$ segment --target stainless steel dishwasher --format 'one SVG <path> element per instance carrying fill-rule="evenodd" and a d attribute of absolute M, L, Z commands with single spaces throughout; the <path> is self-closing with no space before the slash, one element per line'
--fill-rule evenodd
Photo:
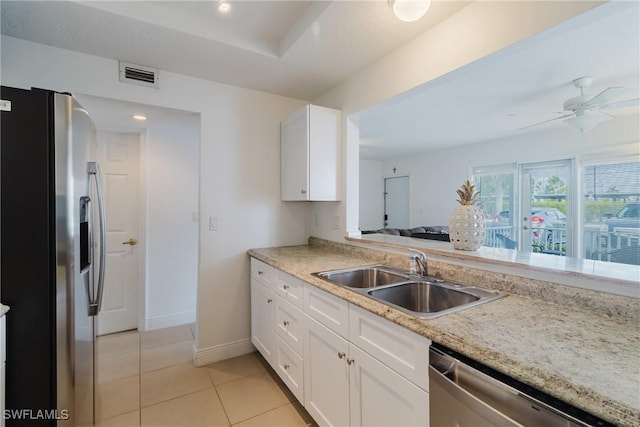
<path fill-rule="evenodd" d="M 430 392 L 430 427 L 510 427 L 515 426 L 538 427 L 550 427 L 559 426 L 566 427 L 609 426 L 613 425 L 569 405 L 444 347 L 434 343 L 430 350 Z"/>

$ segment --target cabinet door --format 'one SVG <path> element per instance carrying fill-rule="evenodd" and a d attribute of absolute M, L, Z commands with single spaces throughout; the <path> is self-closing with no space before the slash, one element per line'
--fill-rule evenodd
<path fill-rule="evenodd" d="M 251 338 L 252 342 L 257 349 L 263 356 L 269 364 L 273 364 L 274 323 L 274 292 L 256 280 L 252 278 L 251 283 Z"/>
<path fill-rule="evenodd" d="M 350 365 L 350 426 L 429 426 L 429 394 L 378 361 L 354 345 L 350 345 L 349 361 Z"/>
<path fill-rule="evenodd" d="M 429 392 L 428 367 L 430 340 L 396 324 L 354 305 L 350 305 L 349 314 L 349 341 L 425 390 Z"/>
<path fill-rule="evenodd" d="M 348 342 L 308 316 L 305 316 L 307 326 L 304 341 L 304 398 L 305 408 L 318 424 L 324 426 L 349 426 L 349 367 L 346 361 L 348 357 Z"/>
<path fill-rule="evenodd" d="M 282 123 L 281 128 L 281 199 L 285 201 L 309 200 L 309 106 L 306 106 L 295 113 Z"/>

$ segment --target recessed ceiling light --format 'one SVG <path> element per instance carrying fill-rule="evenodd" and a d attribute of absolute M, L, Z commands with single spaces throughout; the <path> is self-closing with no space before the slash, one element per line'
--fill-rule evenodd
<path fill-rule="evenodd" d="M 231 9 L 231 4 L 228 2 L 224 0 L 220 0 L 219 3 L 218 10 L 219 12 L 224 14 L 228 13 Z"/>
<path fill-rule="evenodd" d="M 147 118 L 146 116 L 142 115 L 134 115 L 131 117 L 135 120 L 141 121 L 145 121 Z"/>

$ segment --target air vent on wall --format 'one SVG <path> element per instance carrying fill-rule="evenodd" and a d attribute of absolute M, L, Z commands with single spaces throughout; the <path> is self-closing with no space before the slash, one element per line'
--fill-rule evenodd
<path fill-rule="evenodd" d="M 120 62 L 119 80 L 123 82 L 141 85 L 155 88 L 159 88 L 159 78 L 157 69 L 124 62 Z"/>

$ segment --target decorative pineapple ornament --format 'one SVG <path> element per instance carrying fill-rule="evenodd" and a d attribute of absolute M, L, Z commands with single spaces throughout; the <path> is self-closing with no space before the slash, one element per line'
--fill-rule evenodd
<path fill-rule="evenodd" d="M 451 214 L 449 226 L 450 240 L 455 249 L 464 250 L 477 250 L 482 246 L 485 236 L 485 219 L 482 209 L 474 205 L 475 200 L 479 193 L 475 191 L 475 186 L 467 179 L 459 190 L 457 190 L 460 206 L 457 206 Z"/>

